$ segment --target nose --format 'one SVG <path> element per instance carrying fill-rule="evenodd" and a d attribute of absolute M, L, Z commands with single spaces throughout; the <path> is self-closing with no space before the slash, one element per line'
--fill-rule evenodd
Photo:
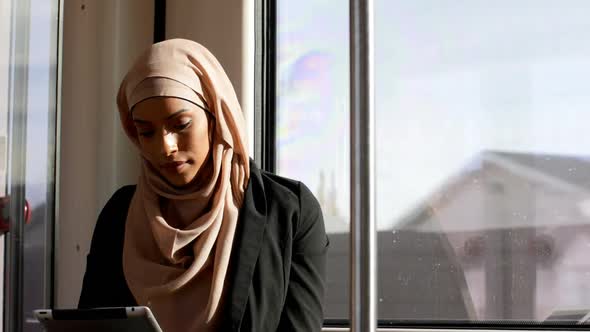
<path fill-rule="evenodd" d="M 161 153 L 166 156 L 168 156 L 172 155 L 178 151 L 178 144 L 176 135 L 173 133 L 171 133 L 167 132 L 169 133 L 164 133 L 162 143 Z"/>

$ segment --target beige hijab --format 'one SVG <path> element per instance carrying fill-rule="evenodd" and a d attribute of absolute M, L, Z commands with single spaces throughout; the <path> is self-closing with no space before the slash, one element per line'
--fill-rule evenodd
<path fill-rule="evenodd" d="M 202 46 L 189 40 L 173 39 L 152 45 L 136 62 L 121 84 L 117 102 L 123 127 L 134 144 L 139 147 L 138 136 L 131 117 L 131 108 L 140 101 L 157 96 L 179 97 L 192 102 L 208 111 L 215 119 L 210 153 L 213 170 L 209 183 L 176 188 L 166 182 L 144 157 L 136 191 L 127 214 L 123 256 L 124 275 L 131 291 L 139 305 L 145 305 L 151 308 L 164 331 L 214 331 L 219 324 L 234 234 L 249 175 L 249 159 L 247 154 L 245 120 L 231 83 L 221 66 L 211 53 Z"/>

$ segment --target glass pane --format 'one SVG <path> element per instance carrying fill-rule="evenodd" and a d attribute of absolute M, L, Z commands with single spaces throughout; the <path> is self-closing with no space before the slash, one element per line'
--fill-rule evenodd
<path fill-rule="evenodd" d="M 590 244 L 590 161 L 586 110 L 590 101 L 585 84 L 590 74 L 590 46 L 583 42 L 590 27 L 590 4 L 583 0 L 553 1 L 475 1 L 375 0 L 376 169 L 379 264 L 379 318 L 382 324 L 401 320 L 451 322 L 531 321 L 576 322 L 590 312 L 590 267 L 585 254 Z M 349 137 L 348 132 L 348 3 L 328 1 L 278 2 L 278 47 L 277 70 L 278 115 L 278 173 L 305 181 L 321 201 L 332 245 L 329 254 L 326 319 L 348 320 Z"/>
<path fill-rule="evenodd" d="M 298 2 L 279 1 L 277 13 L 278 20 L 277 31 L 278 40 L 277 79 L 277 172 L 282 175 L 300 180 L 309 187 L 321 204 L 330 243 L 327 271 L 327 292 L 325 312 L 325 319 L 339 319 L 348 318 L 349 288 L 348 274 L 349 248 L 349 145 L 347 140 L 349 131 L 348 64 L 348 6 L 341 6 L 340 2 L 328 1 L 306 0 Z"/>
<path fill-rule="evenodd" d="M 54 215 L 55 165 L 55 133 L 57 87 L 56 77 L 58 1 L 31 0 L 29 7 L 19 3 L 19 14 L 14 18 L 11 9 L 18 5 L 15 1 L 0 0 L 1 13 L 0 28 L 0 111 L 0 199 L 3 203 L 6 196 L 11 196 L 11 200 L 16 199 L 7 188 L 23 187 L 30 214 L 24 227 L 23 242 L 23 277 L 15 281 L 23 286 L 23 298 L 19 301 L 22 305 L 22 332 L 44 331 L 31 312 L 36 309 L 49 308 L 52 304 L 51 294 L 52 282 L 52 246 Z M 9 231 L 8 235 L 0 235 L 0 261 L 3 276 L 11 276 L 10 263 L 13 259 L 9 252 L 5 257 L 4 237 L 7 243 L 14 232 Z M 4 234 L 8 228 L 6 217 L 8 206 L 0 207 L 2 211 L 0 227 L 0 233 Z M 3 318 L 6 324 L 12 315 L 7 315 L 9 309 L 19 314 L 15 307 L 3 307 Z M 24 165 L 15 165 L 9 159 L 24 154 Z M 16 175 L 14 169 L 24 167 L 24 184 Z M 14 101 L 22 94 L 26 99 L 26 107 L 15 106 L 21 101 Z M 11 140 L 26 133 L 24 149 L 20 142 Z M 7 176 L 7 165 L 14 167 L 12 174 Z M 20 325 L 11 321 L 10 326 L 17 329 Z M 10 52 L 15 48 L 28 56 L 23 57 L 22 53 Z M 7 277 L 0 280 L 2 284 L 9 281 Z M 2 293 L 0 303 L 5 304 Z M 26 73 L 17 75 L 22 69 Z M 22 50 L 28 46 L 28 53 Z M 10 296 L 13 289 L 7 289 Z M 11 58 L 14 54 L 18 54 L 16 58 Z M 21 112 L 27 115 L 16 114 Z"/>
<path fill-rule="evenodd" d="M 6 174 L 7 160 L 7 141 L 8 131 L 7 127 L 8 113 L 9 78 L 10 58 L 10 35 L 11 31 L 10 26 L 11 0 L 0 0 L 0 197 L 6 196 L 7 192 Z M 3 233 L 0 237 L 0 313 L 4 312 L 4 287 L 5 263 L 6 259 L 5 254 L 5 247 L 6 237 Z M 0 327 L 4 327 L 4 316 L 0 314 Z"/>
<path fill-rule="evenodd" d="M 590 98 L 585 88 L 590 70 L 590 46 L 584 42 L 590 23 L 587 19 L 590 8 L 588 1 L 471 1 L 465 2 L 421 0 L 417 1 L 377 0 L 375 4 L 377 147 L 377 210 L 380 233 L 380 299 L 379 318 L 383 320 L 525 320 L 544 321 L 555 311 L 575 309 L 590 312 L 590 265 L 585 257 L 590 241 L 590 165 L 586 116 Z"/>
<path fill-rule="evenodd" d="M 43 330 L 31 313 L 34 309 L 51 307 L 51 297 L 52 279 L 51 264 L 54 210 L 55 166 L 55 132 L 57 87 L 56 83 L 57 71 L 56 64 L 57 44 L 57 1 L 30 0 L 29 60 L 28 75 L 26 173 L 26 198 L 31 208 L 31 221 L 25 226 L 24 247 L 24 274 L 23 287 L 24 291 L 23 306 L 24 322 L 23 327 L 24 331 L 39 331 Z"/>

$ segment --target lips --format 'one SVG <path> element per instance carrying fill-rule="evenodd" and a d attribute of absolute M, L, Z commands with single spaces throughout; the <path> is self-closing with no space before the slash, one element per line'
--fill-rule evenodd
<path fill-rule="evenodd" d="M 186 163 L 186 161 L 174 161 L 172 162 L 168 162 L 161 165 L 161 168 L 167 171 L 172 172 L 180 172 Z"/>

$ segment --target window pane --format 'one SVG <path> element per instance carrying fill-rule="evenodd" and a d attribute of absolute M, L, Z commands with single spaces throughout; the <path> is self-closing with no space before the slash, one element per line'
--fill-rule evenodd
<path fill-rule="evenodd" d="M 382 301 L 380 319 L 402 319 L 545 320 L 554 310 L 590 308 L 590 266 L 584 257 L 590 242 L 590 176 L 586 112 L 590 99 L 585 87 L 590 69 L 590 47 L 583 41 L 590 26 L 587 16 L 590 6 L 586 1 L 468 1 L 458 6 L 456 1 L 390 1 L 375 2 L 377 142 L 377 204 L 380 233 L 380 274 Z"/>
<path fill-rule="evenodd" d="M 30 0 L 30 7 L 16 1 L 0 0 L 0 201 L 1 218 L 0 234 L 0 331 L 8 326 L 15 328 L 22 325 L 21 331 L 28 332 L 44 331 L 33 315 L 33 310 L 52 307 L 52 270 L 55 174 L 55 154 L 57 78 L 57 45 L 58 1 Z M 24 231 L 22 238 L 22 273 L 19 280 L 10 279 L 15 273 L 11 270 L 15 265 L 16 254 L 11 243 L 14 229 L 8 229 L 15 216 L 11 215 L 9 204 L 19 201 L 19 190 L 24 190 L 23 210 L 27 211 L 23 215 Z M 14 283 L 23 290 L 22 298 L 14 302 L 22 306 L 18 309 L 6 306 L 13 301 L 8 297 L 19 293 L 11 287 Z M 23 315 L 17 319 L 23 324 L 12 321 L 17 313 Z"/>
<path fill-rule="evenodd" d="M 415 0 L 375 0 L 375 44 L 377 221 L 379 233 L 379 320 L 465 320 L 580 320 L 590 309 L 590 264 L 585 256 L 590 244 L 590 147 L 587 82 L 590 75 L 590 44 L 584 42 L 590 27 L 590 3 L 584 0 L 552 1 L 485 1 Z M 278 172 L 304 181 L 321 201 L 332 245 L 329 253 L 327 319 L 348 319 L 349 136 L 348 131 L 348 5 L 339 1 L 307 1 L 295 4 L 280 0 L 278 18 Z"/>
<path fill-rule="evenodd" d="M 41 308 L 49 308 L 52 304 L 51 291 L 53 282 L 51 264 L 54 214 L 55 166 L 55 134 L 57 85 L 56 84 L 57 71 L 56 66 L 57 44 L 57 1 L 30 0 L 30 9 L 27 109 L 26 180 L 26 197 L 31 209 L 31 220 L 24 228 L 24 243 L 23 318 L 23 332 L 44 331 L 33 315 L 33 310 Z"/>
<path fill-rule="evenodd" d="M 319 200 L 322 207 L 327 231 L 331 242 L 328 261 L 328 273 L 326 318 L 341 319 L 348 317 L 349 289 L 348 274 L 349 246 L 348 234 L 349 222 L 349 160 L 348 37 L 348 6 L 340 6 L 341 2 L 311 0 L 297 1 L 279 1 L 277 16 L 278 55 L 277 64 L 277 166 L 279 174 L 300 180 L 306 184 Z"/>

